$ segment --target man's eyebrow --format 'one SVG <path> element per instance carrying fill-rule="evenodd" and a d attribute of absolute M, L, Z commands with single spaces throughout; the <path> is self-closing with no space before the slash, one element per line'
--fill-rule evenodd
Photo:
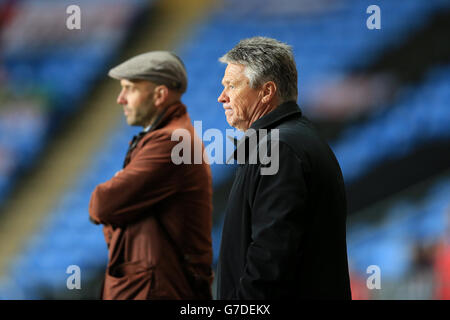
<path fill-rule="evenodd" d="M 222 82 L 222 85 L 228 84 L 231 82 L 228 80 L 222 80 L 221 84 Z"/>
<path fill-rule="evenodd" d="M 120 85 L 125 88 L 130 88 L 136 86 L 132 83 L 125 83 Z"/>

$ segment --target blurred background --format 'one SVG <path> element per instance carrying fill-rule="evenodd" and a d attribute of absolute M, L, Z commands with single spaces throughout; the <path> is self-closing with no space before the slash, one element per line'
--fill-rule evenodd
<path fill-rule="evenodd" d="M 242 39 L 259 35 L 273 37 L 292 45 L 299 73 L 299 105 L 331 145 L 340 163 L 346 184 L 348 201 L 348 249 L 353 299 L 450 299 L 450 1 L 446 0 L 238 0 L 97 0 L 83 1 L 39 0 L 0 0 L 0 299 L 98 299 L 107 258 L 107 250 L 100 227 L 88 221 L 88 200 L 96 185 L 109 179 L 120 169 L 130 139 L 141 128 L 128 127 L 116 102 L 120 84 L 105 75 L 110 68 L 137 54 L 156 49 L 174 50 L 184 61 L 189 75 L 188 90 L 183 99 L 193 120 L 202 120 L 203 131 L 209 128 L 228 129 L 222 107 L 217 101 L 225 67 L 216 60 Z M 213 237 L 215 268 L 220 244 L 223 215 L 235 167 L 227 165 L 212 165 L 214 190 Z M 68 5 L 78 5 L 81 10 L 81 29 L 69 30 L 66 25 Z M 81 269 L 81 290 L 67 290 L 68 265 L 78 265 Z M 365 11 L 372 4 L 381 8 L 381 29 L 368 30 L 366 22 L 371 14 Z M 381 272 L 381 289 L 368 289 L 368 266 L 377 265 Z"/>

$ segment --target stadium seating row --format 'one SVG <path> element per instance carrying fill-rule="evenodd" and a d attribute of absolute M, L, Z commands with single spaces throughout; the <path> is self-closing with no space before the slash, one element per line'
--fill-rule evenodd
<path fill-rule="evenodd" d="M 346 183 L 350 183 L 381 162 L 386 160 L 404 156 L 420 146 L 433 141 L 450 139 L 450 110 L 447 104 L 450 97 L 450 66 L 442 66 L 434 70 L 431 70 L 426 80 L 418 87 L 405 88 L 397 102 L 373 113 L 367 122 L 346 129 L 338 140 L 333 143 L 332 147 L 341 166 Z"/>
<path fill-rule="evenodd" d="M 8 195 L 20 173 L 32 165 L 43 150 L 51 134 L 65 118 L 76 112 L 96 77 L 104 71 L 108 63 L 117 53 L 129 27 L 143 5 L 148 5 L 148 2 L 140 0 L 128 1 L 78 1 L 83 19 L 83 23 L 80 30 L 70 30 L 65 27 L 66 10 L 67 4 L 51 0 L 39 1 L 23 0 L 12 3 L 11 13 L 2 26 L 0 34 L 0 91 L 3 107 L 0 111 L 0 205 Z"/>
<path fill-rule="evenodd" d="M 386 212 L 384 221 L 373 224 L 365 223 L 353 226 L 348 234 L 348 251 L 350 263 L 353 270 L 360 274 L 366 274 L 367 267 L 371 265 L 378 265 L 382 271 L 386 280 L 398 279 L 407 275 L 414 265 L 414 245 L 419 244 L 424 245 L 435 243 L 444 237 L 448 236 L 450 212 L 450 180 L 448 177 L 436 182 L 427 192 L 424 198 L 418 203 L 417 199 L 404 199 L 397 202 Z"/>

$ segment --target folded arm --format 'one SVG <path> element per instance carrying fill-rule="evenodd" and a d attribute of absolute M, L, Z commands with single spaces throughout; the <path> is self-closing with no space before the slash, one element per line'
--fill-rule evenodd
<path fill-rule="evenodd" d="M 129 224 L 141 218 L 150 214 L 149 208 L 153 205 L 161 201 L 174 194 L 177 189 L 177 184 L 175 179 L 179 166 L 174 165 L 171 160 L 171 152 L 172 148 L 176 142 L 171 141 L 169 136 L 162 136 L 153 138 L 142 148 L 128 165 L 108 181 L 97 186 L 92 194 L 89 207 L 90 218 L 98 223 L 117 226 Z"/>

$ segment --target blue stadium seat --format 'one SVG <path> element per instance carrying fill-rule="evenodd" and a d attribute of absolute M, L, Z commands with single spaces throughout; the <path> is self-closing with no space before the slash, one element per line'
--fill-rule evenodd
<path fill-rule="evenodd" d="M 370 223 L 360 223 L 351 227 L 348 233 L 348 248 L 353 270 L 361 274 L 365 274 L 365 268 L 371 264 L 379 265 L 384 275 L 394 278 L 404 277 L 413 266 L 413 252 L 415 243 L 425 245 L 438 241 L 450 231 L 450 178 L 446 177 L 429 188 L 427 194 L 420 204 L 413 200 L 402 200 L 394 204 L 388 210 L 383 221 L 377 225 Z"/>

